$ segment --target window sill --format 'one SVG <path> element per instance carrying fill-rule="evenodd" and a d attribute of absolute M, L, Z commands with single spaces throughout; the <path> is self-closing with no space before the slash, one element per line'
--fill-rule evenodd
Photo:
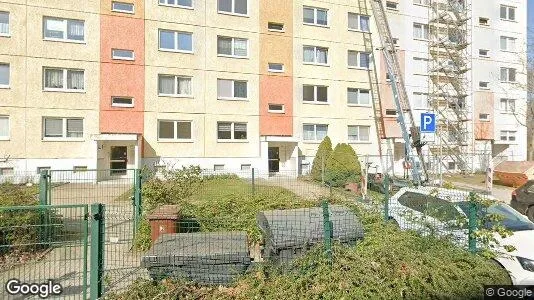
<path fill-rule="evenodd" d="M 275 114 L 285 114 L 285 112 L 283 111 L 274 111 L 268 110 L 268 113 Z"/>
<path fill-rule="evenodd" d="M 414 6 L 418 6 L 427 8 L 431 6 L 428 5 L 415 3 L 413 3 Z"/>
<path fill-rule="evenodd" d="M 45 142 L 83 142 L 86 140 L 83 138 L 42 138 L 42 141 Z"/>
<path fill-rule="evenodd" d="M 429 108 L 427 107 L 415 107 L 412 109 L 417 110 L 429 110 Z"/>
<path fill-rule="evenodd" d="M 280 30 L 272 29 L 268 29 L 269 33 L 270 32 L 285 33 L 285 30 Z"/>
<path fill-rule="evenodd" d="M 326 67 L 330 67 L 330 65 L 328 64 L 317 63 L 307 62 L 303 62 L 303 65 L 315 66 Z"/>
<path fill-rule="evenodd" d="M 0 85 L 0 89 L 10 89 L 10 86 L 8 85 Z"/>
<path fill-rule="evenodd" d="M 171 49 L 159 48 L 159 51 L 164 52 L 178 53 L 187 54 L 194 54 L 194 51 L 192 50 L 179 50 Z"/>
<path fill-rule="evenodd" d="M 224 15 L 235 16 L 240 17 L 249 18 L 251 17 L 247 14 L 242 14 L 233 12 L 229 12 L 223 11 L 218 10 L 218 13 Z"/>
<path fill-rule="evenodd" d="M 127 61 L 135 61 L 135 58 L 126 58 L 112 57 L 112 60 Z"/>
<path fill-rule="evenodd" d="M 43 92 L 54 92 L 67 93 L 71 93 L 84 94 L 87 92 L 84 90 L 75 90 L 57 89 L 43 89 Z"/>
<path fill-rule="evenodd" d="M 479 56 L 480 59 L 485 59 L 486 60 L 492 58 L 489 56 Z"/>
<path fill-rule="evenodd" d="M 363 70 L 367 71 L 371 70 L 369 68 L 354 66 L 348 66 L 347 65 L 348 69 Z"/>
<path fill-rule="evenodd" d="M 302 103 L 304 104 L 319 105 L 328 105 L 331 103 L 327 102 L 311 101 L 304 101 L 304 99 Z"/>
<path fill-rule="evenodd" d="M 180 5 L 176 5 L 162 4 L 160 2 L 159 6 L 175 8 L 179 8 L 183 9 L 194 10 L 194 7 Z"/>
<path fill-rule="evenodd" d="M 360 29 L 348 28 L 348 31 L 356 32 L 365 33 L 372 33 L 369 31 L 365 31 Z"/>
<path fill-rule="evenodd" d="M 488 88 L 485 88 L 479 87 L 479 90 L 486 91 L 490 90 L 489 86 Z"/>
<path fill-rule="evenodd" d="M 232 101 L 245 102 L 249 102 L 249 99 L 245 98 L 228 98 L 218 97 L 217 100 L 224 101 Z"/>
<path fill-rule="evenodd" d="M 488 123 L 486 122 L 491 122 L 491 120 L 480 120 L 479 118 L 479 122 L 483 122 Z"/>
<path fill-rule="evenodd" d="M 134 105 L 120 104 L 112 104 L 111 107 L 118 108 L 134 108 Z"/>
<path fill-rule="evenodd" d="M 135 11 L 130 11 L 122 10 L 112 9 L 111 11 L 115 13 L 123 13 L 133 15 L 135 14 Z"/>
<path fill-rule="evenodd" d="M 412 39 L 416 41 L 429 42 L 429 39 L 417 38 L 414 38 Z"/>
<path fill-rule="evenodd" d="M 518 53 L 517 51 L 504 49 L 500 49 L 501 52 L 516 54 Z"/>
<path fill-rule="evenodd" d="M 10 141 L 10 137 L 0 137 L 0 141 Z"/>
<path fill-rule="evenodd" d="M 57 42 L 65 43 L 82 44 L 86 44 L 86 43 L 85 39 L 84 41 L 73 40 L 61 39 L 47 38 L 43 38 L 44 41 Z"/>
<path fill-rule="evenodd" d="M 348 103 L 347 105 L 350 107 L 358 107 L 371 108 L 373 107 L 369 104 L 362 104 Z"/>
<path fill-rule="evenodd" d="M 268 72 L 273 73 L 285 73 L 285 70 L 268 70 Z"/>
<path fill-rule="evenodd" d="M 1 37 L 11 38 L 11 34 L 7 33 L 9 34 L 0 34 L 0 38 Z"/>
<path fill-rule="evenodd" d="M 500 18 L 501 21 L 511 22 L 514 23 L 518 23 L 518 21 L 517 20 L 507 19 Z"/>
<path fill-rule="evenodd" d="M 194 99 L 194 96 L 190 95 L 179 95 L 163 94 L 158 94 L 158 97 L 173 98 L 177 98 L 190 99 Z"/>
<path fill-rule="evenodd" d="M 350 140 L 346 143 L 351 144 L 372 144 L 372 142 L 370 141 L 352 141 Z"/>
<path fill-rule="evenodd" d="M 219 139 L 218 138 L 217 143 L 247 143 L 250 141 L 246 140 L 231 140 Z"/>
<path fill-rule="evenodd" d="M 303 25 L 308 26 L 317 27 L 329 29 L 331 27 L 328 25 L 324 25 L 312 23 L 304 23 L 303 21 Z"/>
<path fill-rule="evenodd" d="M 516 81 L 500 81 L 501 83 L 510 84 L 515 84 L 518 82 Z"/>
<path fill-rule="evenodd" d="M 429 74 L 428 73 L 424 74 L 426 73 L 413 73 L 413 75 L 420 76 L 429 76 Z"/>
<path fill-rule="evenodd" d="M 194 143 L 194 140 L 192 139 L 158 139 L 158 143 Z"/>
<path fill-rule="evenodd" d="M 249 56 L 239 56 L 231 55 L 221 54 L 217 54 L 218 57 L 232 58 L 237 59 L 249 59 Z"/>

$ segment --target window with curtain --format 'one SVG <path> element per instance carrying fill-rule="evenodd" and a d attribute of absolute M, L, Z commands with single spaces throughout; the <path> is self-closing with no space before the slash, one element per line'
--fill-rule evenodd
<path fill-rule="evenodd" d="M 193 46 L 192 33 L 167 30 L 159 29 L 159 48 L 162 50 L 166 50 L 178 52 L 189 52 L 193 51 Z"/>
<path fill-rule="evenodd" d="M 159 0 L 159 3 L 163 5 L 182 7 L 192 7 L 193 5 L 192 0 Z"/>
<path fill-rule="evenodd" d="M 192 137 L 192 121 L 180 121 L 162 120 L 158 120 L 158 140 L 190 140 Z"/>
<path fill-rule="evenodd" d="M 74 70 L 67 70 L 67 89 L 72 90 L 84 90 L 84 71 Z"/>
<path fill-rule="evenodd" d="M 83 119 L 67 119 L 66 122 L 66 137 L 79 138 L 83 137 Z"/>
<path fill-rule="evenodd" d="M 228 100 L 237 99 L 246 99 L 248 96 L 247 85 L 247 81 L 232 80 L 224 79 L 218 79 L 217 84 L 217 91 L 218 99 L 230 99 Z"/>
<path fill-rule="evenodd" d="M 370 18 L 369 16 L 352 13 L 348 12 L 348 28 L 351 30 L 356 30 L 360 31 L 369 32 L 370 30 Z"/>
<path fill-rule="evenodd" d="M 354 142 L 366 142 L 370 140 L 370 126 L 369 126 L 348 125 L 348 140 Z"/>
<path fill-rule="evenodd" d="M 234 136 L 234 139 L 239 140 L 246 140 L 247 138 L 247 124 L 245 123 L 234 123 L 234 128 L 233 132 Z"/>
<path fill-rule="evenodd" d="M 158 132 L 158 138 L 161 139 L 173 139 L 175 138 L 174 129 L 174 121 L 159 121 Z"/>
<path fill-rule="evenodd" d="M 161 96 L 188 96 L 192 95 L 192 89 L 191 84 L 192 78 L 183 76 L 171 75 L 167 75 L 159 74 L 158 77 L 158 94 Z"/>
<path fill-rule="evenodd" d="M 322 124 L 303 124 L 303 140 L 312 141 L 320 141 L 324 139 L 327 136 L 328 132 L 328 125 Z"/>
<path fill-rule="evenodd" d="M 10 33 L 10 31 L 9 12 L 1 12 L 0 10 L 0 35 L 9 35 Z"/>
<path fill-rule="evenodd" d="M 323 47 L 311 46 L 303 46 L 303 62 L 307 63 L 320 64 L 324 64 L 322 65 L 328 64 L 328 48 Z"/>
<path fill-rule="evenodd" d="M 308 7 L 303 7 L 303 22 L 304 24 L 308 24 L 326 26 L 328 25 L 328 10 L 320 8 Z"/>
<path fill-rule="evenodd" d="M 228 37 L 218 36 L 217 43 L 217 50 L 218 55 L 224 55 L 238 57 L 248 57 L 248 40 L 239 38 Z"/>
<path fill-rule="evenodd" d="M 56 18 L 44 17 L 44 39 L 53 39 L 67 41 L 77 41 L 77 42 L 85 40 L 85 22 L 82 20 L 77 20 Z"/>
<path fill-rule="evenodd" d="M 429 29 L 428 25 L 424 24 L 417 23 L 413 23 L 414 39 L 421 39 L 428 40 L 429 36 Z"/>
<path fill-rule="evenodd" d="M 63 125 L 64 119 L 60 118 L 45 118 L 44 121 L 44 137 L 49 138 L 54 138 L 63 137 Z"/>
<path fill-rule="evenodd" d="M 10 135 L 9 120 L 9 116 L 5 116 L 0 115 L 0 139 L 8 139 Z"/>
<path fill-rule="evenodd" d="M 84 70 L 62 69 L 48 68 L 44 68 L 44 90 L 54 90 L 77 91 L 83 91 L 85 88 L 84 83 L 85 81 Z"/>
<path fill-rule="evenodd" d="M 217 136 L 219 140 L 247 140 L 247 123 L 229 122 L 217 122 Z"/>
<path fill-rule="evenodd" d="M 8 64 L 0 64 L 0 86 L 8 87 L 10 84 L 10 65 Z"/>
<path fill-rule="evenodd" d="M 368 90 L 353 88 L 348 88 L 347 91 L 347 104 L 364 105 L 370 105 L 370 91 Z"/>
<path fill-rule="evenodd" d="M 232 139 L 232 123 L 223 122 L 219 122 L 217 125 L 218 135 L 218 139 L 224 140 L 228 140 Z"/>

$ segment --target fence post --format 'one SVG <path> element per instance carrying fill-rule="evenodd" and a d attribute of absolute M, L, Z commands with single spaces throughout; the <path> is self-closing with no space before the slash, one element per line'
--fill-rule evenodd
<path fill-rule="evenodd" d="M 469 205 L 468 228 L 468 246 L 469 250 L 471 253 L 475 253 L 477 249 L 476 248 L 476 238 L 475 233 L 477 229 L 477 205 L 475 197 L 476 197 L 474 192 L 470 192 L 469 197 Z"/>
<path fill-rule="evenodd" d="M 39 205 L 44 206 L 49 204 L 48 194 L 49 187 L 48 170 L 42 170 L 40 174 L 39 185 Z M 42 246 L 47 245 L 49 240 L 48 238 L 49 234 L 48 235 L 49 230 L 48 221 L 48 214 L 46 209 L 42 209 L 40 215 L 40 242 Z"/>
<path fill-rule="evenodd" d="M 383 188 L 384 186 L 384 220 L 387 221 L 389 220 L 389 199 L 390 197 L 389 192 L 390 188 L 389 175 L 386 174 L 384 178 L 384 183 Z"/>
<path fill-rule="evenodd" d="M 328 201 L 324 200 L 322 204 L 323 214 L 324 237 L 325 252 L 330 263 L 331 265 L 332 261 L 332 245 L 333 229 L 333 225 L 329 217 L 329 208 Z"/>
<path fill-rule="evenodd" d="M 252 177 L 252 194 L 254 197 L 255 193 L 255 168 L 253 168 L 251 169 L 252 175 L 251 173 Z"/>
<path fill-rule="evenodd" d="M 140 218 L 142 211 L 142 175 L 140 171 L 140 169 L 135 169 L 134 172 L 135 179 L 134 180 L 134 236 L 138 228 Z"/>
<path fill-rule="evenodd" d="M 91 233 L 90 266 L 90 299 L 95 300 L 101 298 L 103 291 L 104 252 L 104 207 L 101 203 L 91 204 Z"/>

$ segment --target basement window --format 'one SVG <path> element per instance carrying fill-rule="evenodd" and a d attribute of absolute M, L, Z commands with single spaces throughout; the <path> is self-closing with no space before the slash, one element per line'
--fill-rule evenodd
<path fill-rule="evenodd" d="M 225 167 L 225 165 L 223 164 L 215 164 L 214 167 L 214 171 L 224 171 Z"/>
<path fill-rule="evenodd" d="M 284 32 L 284 24 L 282 23 L 269 22 L 268 25 L 268 29 L 269 31 Z"/>
<path fill-rule="evenodd" d="M 74 173 L 79 172 L 84 172 L 88 170 L 88 167 L 86 166 L 74 166 L 73 169 Z"/>

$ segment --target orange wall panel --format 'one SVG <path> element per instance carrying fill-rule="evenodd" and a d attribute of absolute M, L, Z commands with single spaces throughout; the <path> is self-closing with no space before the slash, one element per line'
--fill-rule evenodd
<path fill-rule="evenodd" d="M 387 70 L 385 59 L 382 54 L 380 66 L 379 90 L 381 102 L 382 114 L 384 121 L 384 131 L 387 138 L 398 138 L 402 137 L 402 135 L 400 127 L 396 120 L 396 117 L 386 117 L 386 109 L 396 109 L 393 96 L 393 92 L 391 86 L 391 84 L 387 82 L 386 78 Z M 405 52 L 406 51 L 402 50 L 397 52 L 402 75 L 405 76 Z"/>
<path fill-rule="evenodd" d="M 293 104 L 293 81 L 291 77 L 280 77 L 264 75 L 260 75 L 260 135 L 265 136 L 291 136 L 293 132 Z M 268 107 L 269 103 L 274 104 L 283 104 L 285 107 L 285 114 L 269 113 L 268 111 Z"/>
<path fill-rule="evenodd" d="M 493 92 L 481 92 L 479 91 L 474 93 L 474 117 L 473 115 L 474 123 L 475 139 L 480 140 L 490 140 L 494 139 L 494 96 Z M 481 121 L 479 117 L 481 113 L 489 114 L 489 121 Z"/>

